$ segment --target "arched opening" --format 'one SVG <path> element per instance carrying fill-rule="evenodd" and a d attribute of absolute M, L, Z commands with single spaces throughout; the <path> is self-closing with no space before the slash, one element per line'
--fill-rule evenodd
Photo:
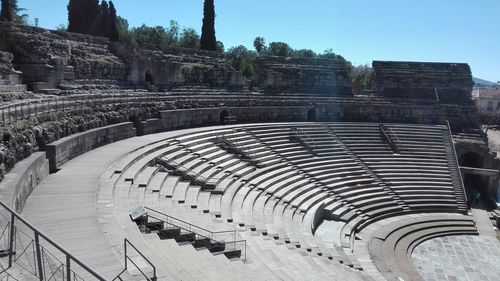
<path fill-rule="evenodd" d="M 316 109 L 314 108 L 312 109 L 310 109 L 307 114 L 307 121 L 310 122 L 316 122 Z"/>
<path fill-rule="evenodd" d="M 154 84 L 154 80 L 152 74 L 151 75 L 150 71 L 147 71 L 145 74 L 145 82 L 150 84 Z"/>
<path fill-rule="evenodd" d="M 137 128 L 140 122 L 140 118 L 137 117 L 139 116 L 134 115 L 130 115 L 132 116 L 129 116 L 128 120 L 134 124 L 134 128 L 135 127 Z"/>
<path fill-rule="evenodd" d="M 226 118 L 227 117 L 229 116 L 229 112 L 226 110 L 224 110 L 220 112 L 220 124 L 223 125 L 225 124 Z"/>
<path fill-rule="evenodd" d="M 479 203 L 479 198 L 483 197 L 488 194 L 487 185 L 488 179 L 481 175 L 465 174 L 463 177 L 464 186 L 468 197 L 468 201 L 474 203 L 474 202 Z M 460 166 L 465 167 L 479 168 L 483 168 L 484 162 L 483 157 L 479 154 L 475 152 L 468 152 L 460 157 L 459 162 Z"/>

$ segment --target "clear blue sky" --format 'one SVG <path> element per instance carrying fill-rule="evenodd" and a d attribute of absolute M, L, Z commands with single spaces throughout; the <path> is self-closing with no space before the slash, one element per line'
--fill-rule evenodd
<path fill-rule="evenodd" d="M 217 38 L 227 46 L 245 45 L 251 49 L 253 40 L 257 36 L 264 36 L 267 42 L 282 41 L 289 43 L 294 48 L 309 48 L 319 52 L 331 48 L 356 64 L 371 63 L 372 60 L 402 60 L 425 61 L 464 62 L 471 64 L 474 76 L 495 82 L 500 80 L 500 0 L 306 0 L 215 0 L 217 17 L 216 22 Z M 201 30 L 203 0 L 114 0 L 119 16 L 126 18 L 131 26 L 138 26 L 142 24 L 168 26 L 169 20 L 177 20 L 181 26 L 192 27 L 199 31 Z M 18 0 L 20 6 L 26 8 L 31 20 L 39 17 L 39 26 L 53 28 L 67 22 L 66 0 Z"/>

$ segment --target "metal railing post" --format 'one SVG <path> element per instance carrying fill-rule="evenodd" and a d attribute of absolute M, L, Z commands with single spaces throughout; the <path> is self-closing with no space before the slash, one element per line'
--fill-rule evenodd
<path fill-rule="evenodd" d="M 42 281 L 43 281 L 43 273 L 42 258 L 40 249 L 39 236 L 37 232 L 35 232 L 35 241 L 36 257 L 38 268 L 39 280 Z"/>
<path fill-rule="evenodd" d="M 66 255 L 66 267 L 67 281 L 71 281 L 71 260 L 69 255 Z"/>
<path fill-rule="evenodd" d="M 11 214 L 10 226 L 9 245 L 9 256 L 8 267 L 10 268 L 12 265 L 12 261 L 14 250 L 15 232 L 15 216 L 12 212 Z"/>
<path fill-rule="evenodd" d="M 124 239 L 124 250 L 125 256 L 124 254 L 125 264 L 125 270 L 129 269 L 128 268 L 127 253 L 127 241 L 128 240 Z"/>

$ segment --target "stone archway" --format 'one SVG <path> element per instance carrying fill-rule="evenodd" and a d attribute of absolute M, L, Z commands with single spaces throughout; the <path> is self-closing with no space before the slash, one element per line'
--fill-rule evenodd
<path fill-rule="evenodd" d="M 313 109 L 309 109 L 307 115 L 307 121 L 310 122 L 316 122 L 316 108 L 311 108 Z"/>
<path fill-rule="evenodd" d="M 151 84 L 151 85 L 154 84 L 154 78 L 150 71 L 146 71 L 145 74 L 145 82 Z"/>
<path fill-rule="evenodd" d="M 220 113 L 219 117 L 220 117 L 219 122 L 222 126 L 223 125 L 226 123 L 226 117 L 230 116 L 229 115 L 229 114 L 228 110 L 222 110 Z"/>

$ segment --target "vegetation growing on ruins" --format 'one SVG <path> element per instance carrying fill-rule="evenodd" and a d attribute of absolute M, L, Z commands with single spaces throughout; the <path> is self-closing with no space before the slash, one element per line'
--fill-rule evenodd
<path fill-rule="evenodd" d="M 351 75 L 352 75 L 353 91 L 355 94 L 359 94 L 366 90 L 374 90 L 375 86 L 375 74 L 372 68 L 367 65 L 361 65 L 352 68 Z"/>
<path fill-rule="evenodd" d="M 336 59 L 338 63 L 345 67 L 347 72 L 351 73 L 353 69 L 352 63 L 340 55 L 334 53 L 332 49 L 325 50 L 323 53 L 319 54 L 309 49 L 294 49 L 285 42 L 272 42 L 266 46 L 264 37 L 256 37 L 253 44 L 255 51 L 247 49 L 246 47 L 242 45 L 230 48 L 227 50 L 226 55 L 234 68 L 242 72 L 246 77 L 250 77 L 254 74 L 253 65 L 253 61 L 259 56 L 269 55 L 270 56 L 276 56 L 297 58 L 326 59 Z"/>
<path fill-rule="evenodd" d="M 232 47 L 225 51 L 223 42 L 216 41 L 215 30 L 215 8 L 213 0 L 204 0 L 204 16 L 201 36 L 195 29 L 188 27 L 181 27 L 177 21 L 170 20 L 168 27 L 143 25 L 131 28 L 126 19 L 117 15 L 117 11 L 112 1 L 101 0 L 69 0 L 68 7 L 68 22 L 67 31 L 98 36 L 104 36 L 113 41 L 118 41 L 129 44 L 152 44 L 170 47 L 176 47 L 217 51 L 225 54 L 234 68 L 240 71 L 247 77 L 254 75 L 253 63 L 258 56 L 274 56 L 317 59 L 336 59 L 351 75 L 355 92 L 373 89 L 373 73 L 368 66 L 353 67 L 351 63 L 343 57 L 335 53 L 330 48 L 322 53 L 317 53 L 309 49 L 294 49 L 288 43 L 279 41 L 266 44 L 265 37 L 256 37 L 253 43 L 254 50 L 247 49 L 244 45 Z M 2 19 L 7 6 L 13 5 L 14 17 L 26 24 L 27 15 L 19 15 L 24 10 L 17 7 L 17 0 L 2 0 Z M 61 25 L 57 30 L 65 30 L 65 26 Z"/>
<path fill-rule="evenodd" d="M 204 0 L 204 15 L 203 19 L 202 32 L 200 42 L 200 48 L 204 50 L 215 51 L 217 50 L 217 42 L 215 32 L 215 13 L 214 0 Z"/>

